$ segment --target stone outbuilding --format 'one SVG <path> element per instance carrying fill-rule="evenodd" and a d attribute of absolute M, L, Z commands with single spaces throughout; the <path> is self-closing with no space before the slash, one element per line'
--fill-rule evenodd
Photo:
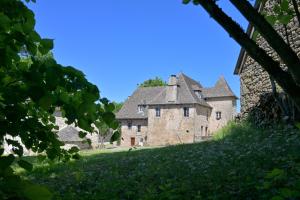
<path fill-rule="evenodd" d="M 265 120 L 272 121 L 282 115 L 281 110 L 278 104 L 274 98 L 272 86 L 270 77 L 266 71 L 253 59 L 248 55 L 246 51 L 242 48 L 239 55 L 234 72 L 234 74 L 240 76 L 240 91 L 241 113 L 243 117 L 245 117 L 251 114 L 257 123 Z M 300 57 L 300 26 L 296 15 L 287 25 L 275 24 L 274 28 Z M 269 45 L 263 37 L 259 36 L 256 39 L 256 43 L 277 61 L 282 62 L 277 54 Z M 257 1 L 255 5 L 259 12 L 272 13 L 275 5 L 279 3 L 277 0 L 267 0 L 265 4 L 261 4 L 261 1 Z M 247 34 L 253 39 L 255 29 L 250 23 L 247 29 Z M 276 83 L 277 87 L 277 91 L 282 97 L 280 101 L 287 101 L 286 95 L 284 95 Z M 296 112 L 294 107 L 290 108 L 290 112 Z M 297 1 L 299 8 L 300 6 L 300 1 Z M 290 0 L 290 6 L 292 9 L 292 4 Z M 285 67 L 282 63 L 282 66 L 285 70 Z"/>
<path fill-rule="evenodd" d="M 121 133 L 122 135 L 121 146 L 149 145 L 153 146 L 160 145 L 166 145 L 184 143 L 191 143 L 200 141 L 211 137 L 213 133 L 233 119 L 236 113 L 236 102 L 237 98 L 231 90 L 224 77 L 220 77 L 214 87 L 208 88 L 203 87 L 200 83 L 194 80 L 182 73 L 176 75 L 171 75 L 167 86 L 155 87 L 139 87 L 125 102 L 122 108 L 116 115 L 121 124 Z"/>

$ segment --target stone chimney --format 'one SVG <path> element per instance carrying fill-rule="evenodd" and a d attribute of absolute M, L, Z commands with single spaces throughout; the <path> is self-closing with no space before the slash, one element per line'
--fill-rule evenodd
<path fill-rule="evenodd" d="M 169 102 L 175 102 L 177 101 L 177 97 L 178 81 L 176 75 L 171 75 L 169 79 L 169 80 L 166 93 L 166 101 Z"/>

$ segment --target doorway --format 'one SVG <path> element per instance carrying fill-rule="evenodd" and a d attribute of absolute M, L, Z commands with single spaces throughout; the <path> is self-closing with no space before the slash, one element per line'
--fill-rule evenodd
<path fill-rule="evenodd" d="M 131 137 L 131 146 L 134 146 L 135 144 L 135 137 Z"/>

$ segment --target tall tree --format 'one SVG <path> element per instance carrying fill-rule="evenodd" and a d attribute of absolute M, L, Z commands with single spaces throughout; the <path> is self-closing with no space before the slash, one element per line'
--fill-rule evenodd
<path fill-rule="evenodd" d="M 35 24 L 34 13 L 20 0 L 0 0 L 0 128 L 0 199 L 34 199 L 38 194 L 40 199 L 50 199 L 51 195 L 46 188 L 25 181 L 15 174 L 11 166 L 13 162 L 28 170 L 32 170 L 32 165 L 22 158 L 23 152 L 23 147 L 18 140 L 9 138 L 19 138 L 26 148 L 38 153 L 45 152 L 50 159 L 57 159 L 66 161 L 72 158 L 78 158 L 78 149 L 72 148 L 68 151 L 61 148 L 63 144 L 58 138 L 56 134 L 57 128 L 53 113 L 58 106 L 63 112 L 68 124 L 74 123 L 86 132 L 93 132 L 93 123 L 100 118 L 104 122 L 111 128 L 116 129 L 118 125 L 113 114 L 112 103 L 105 99 L 100 98 L 98 88 L 87 80 L 82 72 L 70 66 L 63 66 L 57 63 L 49 53 L 53 47 L 53 40 L 49 39 L 43 38 L 35 31 Z M 4 149 L 2 148 L 5 140 L 8 144 L 12 146 L 12 152 L 8 155 L 3 155 Z M 79 136 L 83 137 L 86 133 L 82 132 Z"/>
<path fill-rule="evenodd" d="M 208 12 L 210 16 L 218 22 L 229 34 L 232 37 L 242 46 L 253 59 L 257 61 L 282 88 L 290 97 L 294 102 L 299 111 L 300 109 L 300 60 L 297 55 L 293 50 L 267 21 L 263 15 L 246 0 L 229 0 L 258 31 L 280 57 L 289 70 L 287 72 L 280 67 L 280 63 L 270 56 L 267 53 L 264 49 L 260 48 L 258 44 L 248 35 L 243 30 L 238 23 L 237 23 L 230 17 L 217 5 L 215 0 L 193 0 L 194 5 L 200 5 Z M 190 0 L 182 0 L 186 4 L 192 1 Z M 261 0 L 261 4 L 266 1 Z"/>

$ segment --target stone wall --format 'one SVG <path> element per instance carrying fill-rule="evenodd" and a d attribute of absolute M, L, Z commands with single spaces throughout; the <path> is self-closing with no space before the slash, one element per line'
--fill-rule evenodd
<path fill-rule="evenodd" d="M 234 117 L 236 114 L 236 98 L 232 97 L 217 97 L 213 98 L 209 98 L 206 100 L 209 105 L 213 108 L 212 111 L 212 112 L 209 118 L 209 125 L 210 133 L 212 134 L 215 132 L 219 129 L 225 126 L 229 121 L 234 119 Z M 221 119 L 217 119 L 216 116 L 216 112 L 221 112 Z"/>
<path fill-rule="evenodd" d="M 160 107 L 161 109 L 161 116 L 156 118 L 155 113 L 155 107 L 149 107 L 148 112 L 148 145 L 167 145 L 185 143 L 190 143 L 195 142 L 198 137 L 201 136 L 201 126 L 208 127 L 208 121 L 206 115 L 209 108 L 201 106 L 189 105 L 165 105 Z M 189 107 L 189 117 L 184 117 L 184 107 Z"/>
<path fill-rule="evenodd" d="M 269 97 L 272 92 L 272 88 L 269 76 L 262 67 L 253 60 L 250 56 L 246 55 L 240 74 L 241 90 L 241 112 L 244 117 L 247 116 L 253 110 L 259 105 L 261 101 L 265 102 L 267 97 L 271 101 L 275 100 Z M 291 46 L 300 58 L 300 29 L 298 21 L 295 16 L 287 26 L 288 39 L 291 45 Z M 257 42 L 262 48 L 266 50 L 269 55 L 272 55 L 273 58 L 280 61 L 278 56 L 261 36 L 257 36 Z M 281 25 L 275 25 L 275 29 L 287 42 L 285 28 Z M 269 0 L 265 6 L 264 11 L 271 12 L 274 5 L 279 0 Z M 264 109 L 260 112 L 255 112 L 257 116 L 257 114 L 265 112 Z M 269 106 L 273 103 L 270 102 Z M 281 66 L 284 68 L 284 65 Z M 266 102 L 265 105 L 268 105 Z M 263 107 L 259 108 L 263 109 Z"/>
<path fill-rule="evenodd" d="M 147 139 L 148 124 L 147 119 L 129 119 L 127 120 L 120 120 L 121 126 L 121 138 L 122 136 L 121 142 L 121 146 L 132 146 L 131 143 L 134 142 L 134 145 L 146 145 L 147 143 L 148 137 Z M 141 127 L 141 131 L 139 133 L 138 130 L 138 125 L 142 126 Z M 131 128 L 127 126 L 130 122 L 131 124 Z"/>

